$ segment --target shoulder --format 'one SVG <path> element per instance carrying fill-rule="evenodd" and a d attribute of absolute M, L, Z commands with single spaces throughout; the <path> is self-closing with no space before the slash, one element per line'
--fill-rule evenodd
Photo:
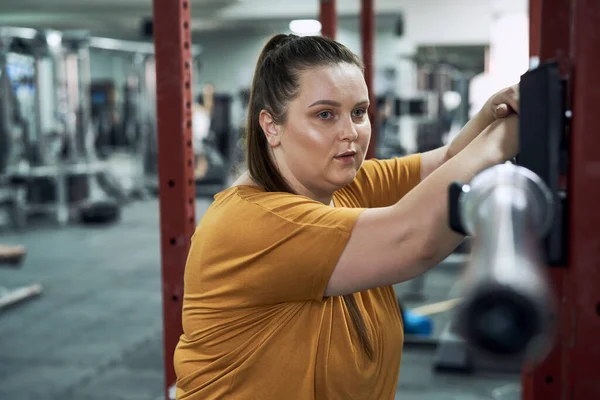
<path fill-rule="evenodd" d="M 351 184 L 361 186 L 365 185 L 370 186 L 376 181 L 391 181 L 396 182 L 398 178 L 409 181 L 416 184 L 420 179 L 421 154 L 413 154 L 406 156 L 387 159 L 374 159 L 366 160 L 358 171 L 355 179 Z"/>
<path fill-rule="evenodd" d="M 284 243 L 295 243 L 298 249 L 307 247 L 330 246 L 337 242 L 347 240 L 362 210 L 358 209 L 329 207 L 305 197 L 287 193 L 268 193 L 257 187 L 245 186 L 228 188 L 215 196 L 215 200 L 203 216 L 193 235 L 190 252 L 196 261 L 201 256 L 204 263 L 210 263 L 217 259 L 227 259 L 233 257 L 245 257 L 249 254 L 255 254 L 280 247 Z M 296 247 L 285 246 L 291 251 Z"/>
<path fill-rule="evenodd" d="M 422 155 L 419 153 L 387 159 L 374 159 L 366 160 L 363 164 L 357 175 L 357 178 L 362 177 L 366 177 L 385 172 L 403 172 L 407 174 L 416 173 L 420 172 L 421 156 Z"/>
<path fill-rule="evenodd" d="M 295 194 L 280 192 L 267 192 L 254 184 L 239 184 L 224 190 L 216 195 L 213 203 L 214 209 L 227 208 L 235 208 L 235 210 L 227 210 L 232 213 L 237 210 L 246 212 L 259 211 L 269 212 L 272 211 L 279 211 L 287 206 L 295 206 L 312 203 L 320 204 L 312 200 Z"/>
<path fill-rule="evenodd" d="M 295 243 L 301 243 L 318 238 L 349 237 L 358 217 L 364 209 L 354 208 L 338 208 L 330 207 L 306 197 L 289 193 L 267 192 L 255 186 L 238 186 L 224 190 L 215 196 L 215 200 L 203 216 L 193 235 L 194 249 L 210 249 L 214 252 L 216 248 L 229 249 L 233 246 L 248 249 L 262 248 L 293 239 Z"/>
<path fill-rule="evenodd" d="M 389 159 L 374 159 L 366 160 L 358 171 L 355 178 L 350 184 L 338 191 L 338 196 L 344 199 L 344 203 L 356 205 L 363 207 L 378 207 L 395 203 L 405 194 L 420 182 L 421 154 L 413 154 L 407 156 Z"/>
<path fill-rule="evenodd" d="M 215 210 L 226 210 L 227 215 L 222 217 L 221 221 L 235 223 L 234 220 L 243 221 L 244 225 L 252 224 L 257 227 L 272 227 L 284 225 L 312 225 L 316 227 L 322 227 L 337 228 L 349 231 L 361 210 L 351 209 L 334 208 L 311 199 L 305 196 L 282 192 L 267 192 L 260 188 L 255 186 L 240 185 L 227 189 L 216 196 L 214 206 Z"/>

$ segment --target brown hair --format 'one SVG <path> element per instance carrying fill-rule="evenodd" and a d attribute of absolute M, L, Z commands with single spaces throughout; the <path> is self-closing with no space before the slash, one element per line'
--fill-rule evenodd
<path fill-rule="evenodd" d="M 267 42 L 260 55 L 256 67 L 249 100 L 246 131 L 246 156 L 249 173 L 253 180 L 265 190 L 269 192 L 294 192 L 276 167 L 270 155 L 267 140 L 259 122 L 260 111 L 267 110 L 277 125 L 286 122 L 288 104 L 299 94 L 299 76 L 301 72 L 313 68 L 344 63 L 354 64 L 363 70 L 363 66 L 359 58 L 343 45 L 328 38 L 319 36 L 299 37 L 295 35 L 277 34 Z M 364 319 L 352 293 L 343 297 L 358 334 L 359 339 L 368 357 L 373 359 L 373 348 Z"/>

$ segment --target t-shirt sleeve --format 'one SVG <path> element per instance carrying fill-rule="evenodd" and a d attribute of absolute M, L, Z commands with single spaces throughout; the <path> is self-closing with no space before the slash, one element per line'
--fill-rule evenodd
<path fill-rule="evenodd" d="M 407 156 L 383 160 L 372 159 L 364 162 L 354 181 L 342 190 L 346 191 L 346 194 L 358 200 L 363 207 L 371 208 L 391 206 L 397 202 L 420 182 L 421 164 L 421 155 L 417 153 Z"/>
<path fill-rule="evenodd" d="M 290 301 L 313 300 L 322 300 L 332 272 L 350 237 L 353 226 L 363 209 L 330 207 L 301 196 L 275 193 L 263 193 L 245 198 L 236 198 L 236 205 L 210 211 L 195 233 L 186 266 L 186 293 L 197 293 L 214 306 L 220 308 L 267 305 Z"/>

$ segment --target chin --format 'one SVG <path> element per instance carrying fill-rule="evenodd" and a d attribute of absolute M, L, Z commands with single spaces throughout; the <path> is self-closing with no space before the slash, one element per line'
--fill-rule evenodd
<path fill-rule="evenodd" d="M 353 171 L 348 173 L 343 176 L 337 176 L 333 181 L 337 187 L 339 189 L 344 187 L 348 185 L 353 182 L 356 177 L 357 173 L 356 171 Z"/>
<path fill-rule="evenodd" d="M 338 164 L 333 168 L 329 169 L 328 173 L 324 176 L 325 180 L 337 190 L 344 187 L 348 185 L 354 181 L 357 175 L 358 171 L 362 167 L 362 162 L 357 166 L 348 165 L 340 167 Z"/>

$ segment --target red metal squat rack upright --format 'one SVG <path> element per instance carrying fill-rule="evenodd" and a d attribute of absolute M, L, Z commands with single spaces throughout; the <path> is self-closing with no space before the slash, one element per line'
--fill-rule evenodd
<path fill-rule="evenodd" d="M 571 111 L 570 126 L 568 133 L 568 171 L 564 177 L 568 199 L 567 215 L 568 237 L 566 244 L 566 266 L 549 267 L 556 295 L 560 301 L 557 319 L 558 334 L 556 343 L 550 355 L 536 368 L 525 367 L 522 376 L 523 400 L 583 400 L 600 399 L 600 186 L 600 120 L 597 109 L 600 102 L 600 0 L 530 0 L 530 56 L 542 63 L 553 61 L 558 63 L 560 75 L 566 82 L 566 108 Z"/>

